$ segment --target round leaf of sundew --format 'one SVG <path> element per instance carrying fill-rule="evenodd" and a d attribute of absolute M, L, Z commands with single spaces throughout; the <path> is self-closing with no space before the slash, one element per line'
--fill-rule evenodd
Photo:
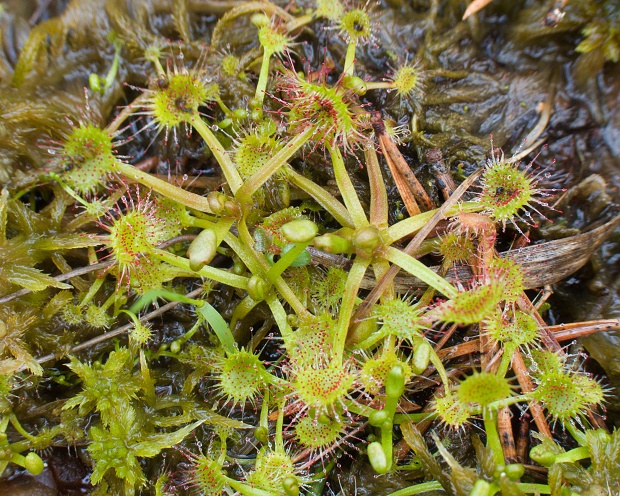
<path fill-rule="evenodd" d="M 483 407 L 487 406 L 496 401 L 510 397 L 512 391 L 509 384 L 506 379 L 497 375 L 483 371 L 469 376 L 459 384 L 457 395 L 461 402 L 471 404 L 477 404 Z"/>

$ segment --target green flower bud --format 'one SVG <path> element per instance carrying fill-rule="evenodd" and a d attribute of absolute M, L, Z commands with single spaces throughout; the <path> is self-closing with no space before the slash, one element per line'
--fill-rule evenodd
<path fill-rule="evenodd" d="M 241 261 L 239 260 L 235 260 L 232 270 L 233 274 L 240 275 L 244 274 L 246 269 L 246 268 L 245 264 Z"/>
<path fill-rule="evenodd" d="M 415 374 L 420 375 L 428 368 L 430 361 L 430 357 L 432 350 L 431 346 L 426 340 L 422 340 L 416 348 L 411 361 L 411 366 L 412 370 Z"/>
<path fill-rule="evenodd" d="M 388 420 L 389 414 L 386 410 L 375 410 L 369 415 L 368 419 L 370 424 L 375 427 L 379 427 Z"/>
<path fill-rule="evenodd" d="M 542 445 L 538 445 L 530 450 L 530 458 L 537 463 L 545 467 L 549 467 L 553 465 L 556 459 L 556 455 L 548 450 Z"/>
<path fill-rule="evenodd" d="M 105 85 L 105 79 L 102 79 L 99 75 L 95 73 L 91 73 L 88 78 L 90 89 L 94 92 L 103 93 L 104 87 L 102 84 Z"/>
<path fill-rule="evenodd" d="M 287 496 L 297 496 L 300 494 L 299 483 L 296 477 L 291 476 L 287 476 L 282 482 L 282 486 L 286 495 Z"/>
<path fill-rule="evenodd" d="M 193 240 L 188 249 L 187 254 L 190 264 L 190 268 L 195 271 L 199 271 L 203 267 L 211 262 L 216 255 L 217 245 L 217 237 L 214 230 L 208 228 L 205 229 Z"/>
<path fill-rule="evenodd" d="M 362 321 L 352 330 L 347 337 L 346 345 L 349 347 L 353 347 L 357 344 L 362 342 L 376 332 L 378 327 L 376 318 L 369 318 Z"/>
<path fill-rule="evenodd" d="M 469 496 L 492 496 L 493 492 L 489 483 L 481 479 L 477 480 L 472 489 Z"/>
<path fill-rule="evenodd" d="M 269 18 L 263 13 L 255 13 L 251 18 L 251 23 L 260 28 L 269 24 Z"/>
<path fill-rule="evenodd" d="M 238 108 L 234 110 L 233 109 L 232 116 L 234 120 L 243 120 L 247 118 L 248 117 L 248 113 L 246 109 L 242 108 Z"/>
<path fill-rule="evenodd" d="M 39 455 L 34 452 L 29 452 L 25 459 L 24 468 L 31 474 L 35 476 L 41 474 L 45 467 L 45 464 Z"/>
<path fill-rule="evenodd" d="M 299 317 L 295 314 L 288 314 L 286 319 L 288 324 L 293 328 L 298 327 L 300 322 Z"/>
<path fill-rule="evenodd" d="M 262 276 L 254 275 L 248 280 L 248 294 L 253 300 L 257 301 L 261 301 L 265 299 L 269 292 L 271 288 L 270 284 L 261 277 Z"/>
<path fill-rule="evenodd" d="M 223 216 L 237 218 L 241 217 L 242 213 L 240 203 L 236 200 L 231 198 L 227 198 L 227 199 L 224 203 L 224 207 L 222 213 Z"/>
<path fill-rule="evenodd" d="M 353 246 L 351 242 L 333 233 L 327 233 L 327 234 L 320 236 L 314 238 L 314 246 L 318 249 L 325 252 L 338 254 L 351 252 Z"/>
<path fill-rule="evenodd" d="M 381 445 L 381 443 L 377 442 L 373 442 L 368 445 L 367 452 L 368 457 L 371 465 L 376 472 L 380 474 L 384 474 L 388 472 L 389 468 L 388 461 Z"/>
<path fill-rule="evenodd" d="M 514 464 L 510 464 L 505 467 L 504 472 L 509 479 L 515 481 L 519 480 L 523 476 L 525 471 L 525 467 L 521 464 L 516 463 Z"/>
<path fill-rule="evenodd" d="M 222 212 L 227 198 L 225 194 L 218 192 L 214 191 L 207 194 L 207 201 L 213 213 L 218 214 Z"/>
<path fill-rule="evenodd" d="M 366 226 L 356 232 L 353 238 L 353 245 L 356 249 L 368 254 L 372 254 L 373 251 L 381 245 L 381 240 L 379 230 L 373 226 Z"/>
<path fill-rule="evenodd" d="M 181 344 L 179 340 L 175 340 L 171 342 L 170 347 L 170 351 L 175 354 L 180 352 L 181 348 Z"/>
<path fill-rule="evenodd" d="M 217 126 L 221 129 L 225 129 L 229 127 L 233 124 L 233 120 L 230 118 L 225 118 L 217 123 Z"/>
<path fill-rule="evenodd" d="M 254 429 L 254 437 L 260 442 L 264 444 L 268 443 L 269 438 L 268 437 L 268 430 L 265 426 L 261 426 Z"/>
<path fill-rule="evenodd" d="M 367 85 L 365 81 L 357 76 L 348 75 L 343 78 L 343 86 L 348 89 L 361 96 L 365 95 L 367 91 Z"/>
<path fill-rule="evenodd" d="M 318 232 L 318 226 L 313 221 L 306 219 L 297 219 L 283 225 L 281 228 L 282 233 L 287 240 L 291 243 L 303 243 L 311 241 L 315 237 Z"/>
<path fill-rule="evenodd" d="M 405 387 L 405 373 L 404 369 L 402 365 L 398 364 L 393 367 L 388 374 L 385 388 L 388 398 L 393 398 L 398 399 L 404 393 Z"/>

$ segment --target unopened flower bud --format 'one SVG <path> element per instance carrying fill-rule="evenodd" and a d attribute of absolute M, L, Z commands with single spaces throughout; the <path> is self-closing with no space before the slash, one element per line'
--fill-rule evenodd
<path fill-rule="evenodd" d="M 333 233 L 327 233 L 327 234 L 314 238 L 314 247 L 325 252 L 338 254 L 351 252 L 353 246 L 351 242 Z"/>
<path fill-rule="evenodd" d="M 393 366 L 388 374 L 386 383 L 385 387 L 386 391 L 386 395 L 390 398 L 399 398 L 403 393 L 405 389 L 405 372 L 403 366 L 399 364 Z"/>
<path fill-rule="evenodd" d="M 227 198 L 227 199 L 224 203 L 224 207 L 222 213 L 223 216 L 237 218 L 241 217 L 242 213 L 240 203 L 236 200 L 231 198 Z"/>
<path fill-rule="evenodd" d="M 218 192 L 214 191 L 207 194 L 207 201 L 213 213 L 218 214 L 222 212 L 227 198 L 225 194 Z"/>
<path fill-rule="evenodd" d="M 524 474 L 526 468 L 522 464 L 514 463 L 515 464 L 510 464 L 505 467 L 504 472 L 509 479 L 515 481 L 519 480 Z"/>
<path fill-rule="evenodd" d="M 271 287 L 268 282 L 264 280 L 261 276 L 253 275 L 248 282 L 248 294 L 252 299 L 256 301 L 263 301 L 270 291 Z"/>
<path fill-rule="evenodd" d="M 287 240 L 291 243 L 305 243 L 310 241 L 315 237 L 318 232 L 318 226 L 313 221 L 306 219 L 297 219 L 283 225 L 281 228 L 282 233 Z"/>
<path fill-rule="evenodd" d="M 286 495 L 287 496 L 298 496 L 300 493 L 299 482 L 296 478 L 292 476 L 288 476 L 282 480 L 282 486 Z"/>
<path fill-rule="evenodd" d="M 411 361 L 411 366 L 412 370 L 415 374 L 420 375 L 427 369 L 430 361 L 430 356 L 432 349 L 431 345 L 424 339 L 416 348 Z"/>
<path fill-rule="evenodd" d="M 251 18 L 251 23 L 258 27 L 262 27 L 268 25 L 269 23 L 269 18 L 263 13 L 255 13 Z"/>
<path fill-rule="evenodd" d="M 343 86 L 348 89 L 351 90 L 358 95 L 363 96 L 367 91 L 367 85 L 365 81 L 359 77 L 355 76 L 348 75 L 343 78 Z"/>
<path fill-rule="evenodd" d="M 29 473 L 33 475 L 37 475 L 41 474 L 45 467 L 45 464 L 41 458 L 37 453 L 33 452 L 29 452 L 25 459 L 24 467 Z"/>
<path fill-rule="evenodd" d="M 195 271 L 199 271 L 203 267 L 211 262 L 216 255 L 217 243 L 217 237 L 215 231 L 212 229 L 207 228 L 202 231 L 192 242 L 189 247 L 187 253 L 187 257 L 189 258 L 190 268 Z"/>
<path fill-rule="evenodd" d="M 381 244 L 381 240 L 378 229 L 373 226 L 366 226 L 356 232 L 353 238 L 353 244 L 355 248 L 367 254 L 371 254 Z"/>
<path fill-rule="evenodd" d="M 268 434 L 268 430 L 265 426 L 260 426 L 255 429 L 254 430 L 254 437 L 260 442 L 264 444 L 267 444 L 269 440 Z"/>
<path fill-rule="evenodd" d="M 388 461 L 380 442 L 373 442 L 368 445 L 367 452 L 368 457 L 371 465 L 376 472 L 380 474 L 385 474 L 389 469 Z"/>
<path fill-rule="evenodd" d="M 542 445 L 538 445 L 530 450 L 530 458 L 537 463 L 545 467 L 549 467 L 554 464 L 556 459 L 556 455 L 549 451 Z"/>
<path fill-rule="evenodd" d="M 371 426 L 377 427 L 381 426 L 389 417 L 389 413 L 384 410 L 373 410 L 368 417 L 369 422 Z"/>
<path fill-rule="evenodd" d="M 470 496 L 490 496 L 494 493 L 491 489 L 491 486 L 486 480 L 478 479 L 474 485 L 470 493 Z"/>

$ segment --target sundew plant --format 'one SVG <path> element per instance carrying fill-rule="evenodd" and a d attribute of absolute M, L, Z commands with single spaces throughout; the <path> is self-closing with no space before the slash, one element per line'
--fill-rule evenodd
<path fill-rule="evenodd" d="M 462 110 L 476 97 L 450 89 L 476 72 L 466 66 L 450 67 L 435 54 L 442 35 L 428 27 L 444 25 L 451 39 L 478 34 L 476 22 L 462 23 L 463 2 L 415 2 L 409 7 L 427 32 L 407 51 L 387 42 L 383 25 L 388 6 L 380 2 L 237 2 L 219 5 L 187 1 L 161 2 L 75 1 L 43 20 L 37 18 L 15 61 L 1 60 L 0 132 L 4 147 L 0 211 L 0 465 L 5 478 L 57 469 L 60 449 L 85 475 L 82 490 L 95 494 L 315 495 L 344 493 L 351 466 L 373 474 L 367 492 L 397 496 L 427 493 L 482 496 L 537 494 L 615 494 L 620 491 L 620 433 L 610 431 L 601 416 L 611 391 L 563 341 L 617 326 L 613 321 L 555 326 L 545 322 L 548 294 L 535 291 L 568 275 L 556 244 L 545 244 L 538 225 L 565 221 L 557 205 L 566 189 L 552 165 L 533 160 L 548 120 L 544 112 L 514 156 L 499 149 L 519 145 L 516 135 L 459 129 L 458 118 L 431 124 L 432 107 L 446 102 Z M 545 268 L 533 263 L 532 239 L 539 241 L 549 258 Z M 619 221 L 606 222 L 581 265 Z M 579 34 L 576 12 L 567 31 Z"/>

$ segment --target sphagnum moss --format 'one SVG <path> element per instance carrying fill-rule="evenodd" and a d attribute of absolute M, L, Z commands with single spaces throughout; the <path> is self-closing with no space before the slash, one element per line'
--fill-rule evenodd
<path fill-rule="evenodd" d="M 437 83 L 428 75 L 457 74 L 433 56 L 389 53 L 374 38 L 380 31 L 370 4 L 318 2 L 315 10 L 284 9 L 269 2 L 240 4 L 222 17 L 215 29 L 218 44 L 224 32 L 248 34 L 246 46 L 199 48 L 192 38 L 198 25 L 188 22 L 191 2 L 156 15 L 170 16 L 180 43 L 173 48 L 161 35 L 161 19 L 142 27 L 123 6 L 108 1 L 105 17 L 116 28 L 113 68 L 98 68 L 94 74 L 118 74 L 144 90 L 136 97 L 128 91 L 124 109 L 105 117 L 108 127 L 82 121 L 60 132 L 63 142 L 53 150 L 63 166 L 43 178 L 57 185 L 30 185 L 20 192 L 4 190 L 0 198 L 1 278 L 7 293 L 21 287 L 36 293 L 5 301 L 0 318 L 0 468 L 15 463 L 36 474 L 43 466 L 37 451 L 62 443 L 87 445 L 96 491 L 130 495 L 142 491 L 182 491 L 186 488 L 214 495 L 235 492 L 251 496 L 319 494 L 323 483 L 344 466 L 332 461 L 343 452 L 367 459 L 378 475 L 406 469 L 394 448 L 402 431 L 432 480 L 410 484 L 395 494 L 414 494 L 429 490 L 534 493 L 550 493 L 550 485 L 520 482 L 525 467 L 511 462 L 510 429 L 501 415 L 517 403 L 528 405 L 542 434 L 565 426 L 580 447 L 561 455 L 549 439 L 531 457 L 547 466 L 591 458 L 598 474 L 601 446 L 612 446 L 616 438 L 589 427 L 589 413 L 604 402 L 606 389 L 579 369 L 568 369 L 565 354 L 542 327 L 544 323 L 525 295 L 522 268 L 497 256 L 495 249 L 508 227 L 531 222 L 548 191 L 538 184 L 545 178 L 508 160 L 492 146 L 474 203 L 452 196 L 454 221 L 437 227 L 441 276 L 398 241 L 429 230 L 449 212 L 435 210 L 390 224 L 389 184 L 369 126 L 372 109 L 393 114 L 406 99 L 418 116 L 389 115 L 411 119 L 412 144 L 429 147 L 437 135 L 416 128 L 431 123 L 433 111 L 425 100 Z M 27 387 L 21 370 L 48 374 L 62 391 L 64 408 L 45 420 L 53 427 L 30 431 L 20 424 L 21 410 L 12 395 Z M 458 429 L 464 437 L 483 419 L 485 444 L 475 440 L 479 472 L 460 466 L 437 436 L 435 444 L 453 472 L 446 476 L 412 430 L 432 420 L 440 433 Z M 369 272 L 379 280 L 389 274 L 393 263 L 431 286 L 421 297 L 414 284 L 401 296 L 389 282 L 365 322 L 349 333 Z M 35 68 L 35 58 L 59 42 L 71 19 L 64 17 L 50 21 L 50 46 L 40 52 L 41 27 L 34 28 L 17 65 L 12 82 L 21 86 Z M 213 172 L 221 177 L 221 187 L 209 192 L 179 188 L 163 157 L 164 151 L 184 175 Z M 129 332 L 112 347 L 70 346 L 85 333 L 129 317 L 132 323 L 108 332 L 110 337 Z M 377 49 L 394 60 L 423 60 L 430 68 L 407 62 L 388 74 L 373 75 L 365 65 L 366 53 Z M 43 350 L 69 357 L 69 364 L 43 370 L 25 344 L 28 337 Z M 160 454 L 185 456 L 184 467 L 176 472 L 147 462 Z M 121 146 L 154 157 L 154 161 L 132 165 L 114 150 Z M 120 81 L 107 80 L 96 101 L 109 114 L 111 93 Z M 470 265 L 475 276 L 470 286 L 452 275 Z M 325 26 L 347 42 L 346 53 L 339 53 Z M 309 39 L 327 44 L 324 59 Z M 78 224 L 72 217 L 85 208 L 88 216 Z M 71 285 L 50 277 L 57 268 Z M 78 44 L 84 29 L 71 25 Z M 439 22 L 431 11 L 428 26 Z M 558 483 L 575 484 L 568 475 Z M 164 315 L 147 327 L 146 320 Z M 398 98 L 383 98 L 391 90 Z M 61 338 L 62 348 L 50 344 Z"/>

